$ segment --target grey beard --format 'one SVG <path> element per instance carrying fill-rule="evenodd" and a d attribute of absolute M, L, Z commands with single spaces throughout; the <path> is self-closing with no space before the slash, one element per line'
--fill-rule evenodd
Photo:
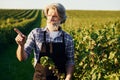
<path fill-rule="evenodd" d="M 60 24 L 56 23 L 54 23 L 53 26 L 54 30 L 58 30 L 58 29 L 60 26 Z"/>
<path fill-rule="evenodd" d="M 61 25 L 57 23 L 54 23 L 53 26 L 55 27 L 59 27 Z"/>

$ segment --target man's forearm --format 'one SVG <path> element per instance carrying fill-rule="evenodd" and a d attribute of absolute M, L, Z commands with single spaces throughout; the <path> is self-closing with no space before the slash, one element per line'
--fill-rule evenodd
<path fill-rule="evenodd" d="M 23 60 L 27 59 L 27 56 L 24 50 L 24 47 L 23 47 L 19 45 L 18 44 L 17 52 L 16 50 L 16 55 L 19 61 L 23 61 Z"/>
<path fill-rule="evenodd" d="M 71 80 L 73 73 L 74 69 L 74 65 L 68 65 L 66 71 L 67 69 L 66 79 L 64 80 Z"/>

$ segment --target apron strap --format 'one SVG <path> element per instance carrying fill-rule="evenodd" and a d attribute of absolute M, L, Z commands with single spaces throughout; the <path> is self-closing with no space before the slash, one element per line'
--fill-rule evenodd
<path fill-rule="evenodd" d="M 62 39 L 63 37 L 62 41 L 63 39 L 63 44 L 65 44 L 64 33 L 62 30 Z"/>
<path fill-rule="evenodd" d="M 46 45 L 46 31 L 44 31 L 43 39 L 45 44 L 45 47 Z M 62 30 L 62 41 L 64 42 L 62 42 L 64 45 L 65 47 L 65 41 L 64 36 L 64 32 Z M 53 52 L 52 49 L 53 51 L 52 46 L 52 42 L 50 42 L 50 48 L 49 52 L 52 53 Z M 60 30 L 59 29 L 59 31 L 60 31 Z M 46 47 L 46 48 L 47 48 L 48 47 Z M 46 50 L 47 52 L 47 49 Z M 64 50 L 65 52 L 65 49 Z"/>
<path fill-rule="evenodd" d="M 43 39 L 46 45 L 46 31 L 44 31 Z"/>

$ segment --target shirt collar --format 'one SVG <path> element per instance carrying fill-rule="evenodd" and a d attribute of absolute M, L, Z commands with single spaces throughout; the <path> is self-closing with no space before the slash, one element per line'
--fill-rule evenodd
<path fill-rule="evenodd" d="M 48 30 L 47 25 L 43 30 L 43 31 L 47 31 Z M 58 30 L 62 30 L 62 28 L 60 26 Z"/>
<path fill-rule="evenodd" d="M 47 25 L 44 29 L 43 27 L 43 31 L 47 31 Z"/>

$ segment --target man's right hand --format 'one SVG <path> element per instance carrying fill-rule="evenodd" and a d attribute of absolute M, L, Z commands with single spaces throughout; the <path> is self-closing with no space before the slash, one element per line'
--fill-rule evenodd
<path fill-rule="evenodd" d="M 26 36 L 20 31 L 16 28 L 14 28 L 14 31 L 18 34 L 15 39 L 16 43 L 21 46 L 25 46 L 24 45 L 26 41 Z"/>

